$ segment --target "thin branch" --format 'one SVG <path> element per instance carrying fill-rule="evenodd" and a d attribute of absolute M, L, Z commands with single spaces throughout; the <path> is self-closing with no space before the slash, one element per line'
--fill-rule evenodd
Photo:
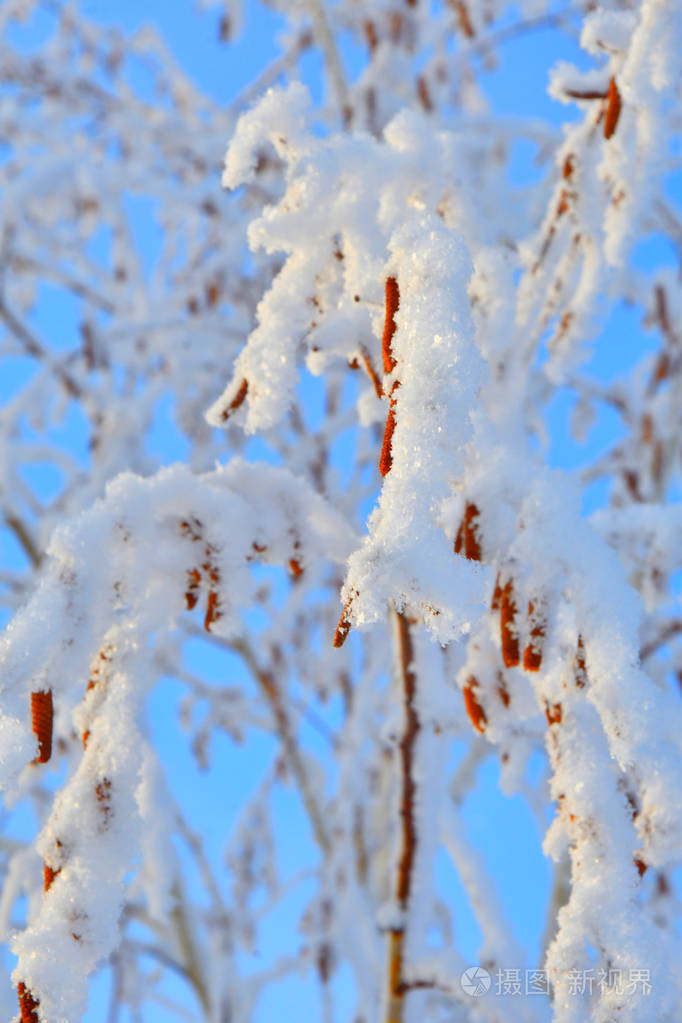
<path fill-rule="evenodd" d="M 401 916 L 400 924 L 390 929 L 388 937 L 387 988 L 385 1023 L 403 1023 L 406 987 L 403 968 L 406 922 L 417 843 L 417 832 L 415 816 L 416 786 L 414 766 L 416 741 L 421 727 L 416 707 L 417 680 L 414 665 L 414 652 L 408 620 L 404 614 L 393 609 L 399 680 L 402 692 L 404 719 L 403 731 L 399 746 L 400 802 L 401 832 L 395 886 L 395 897 Z"/>
<path fill-rule="evenodd" d="M 282 697 L 290 707 L 298 712 L 305 721 L 324 739 L 335 749 L 339 745 L 336 735 L 323 719 L 307 704 L 302 700 L 290 694 L 286 694 Z M 188 623 L 183 623 L 183 626 L 192 636 L 221 647 L 226 650 L 241 655 L 241 650 L 236 647 L 233 642 L 213 633 L 208 633 Z M 199 681 L 184 675 L 181 679 L 196 689 L 200 686 Z M 206 699 L 215 694 L 207 687 L 201 686 L 201 695 Z M 177 674 L 177 669 L 164 662 L 164 667 Z"/>
<path fill-rule="evenodd" d="M 177 1002 L 158 991 L 151 991 L 148 997 L 150 1001 L 155 1002 L 164 1009 L 172 1013 L 188 1023 L 196 1023 L 196 1016 L 187 1010 Z"/>
<path fill-rule="evenodd" d="M 449 789 L 451 797 L 455 805 L 460 806 L 466 795 L 473 787 L 476 781 L 476 773 L 478 769 L 485 761 L 491 753 L 491 744 L 481 736 L 476 736 L 469 746 L 466 754 L 456 769 Z"/>
<path fill-rule="evenodd" d="M 112 980 L 107 1019 L 107 1023 L 117 1023 L 120 1014 L 123 985 L 121 958 L 119 952 L 111 959 Z"/>
<path fill-rule="evenodd" d="M 324 9 L 323 0 L 308 0 L 308 5 L 313 23 L 316 37 L 323 52 L 337 103 L 342 114 L 345 123 L 349 115 L 348 93 L 340 58 Z"/>
<path fill-rule="evenodd" d="M 5 520 L 8 527 L 14 534 L 29 560 L 34 568 L 38 568 L 42 562 L 43 554 L 38 547 L 28 529 L 19 517 L 10 512 L 5 512 Z"/>
<path fill-rule="evenodd" d="M 183 972 L 194 990 L 206 1016 L 210 1018 L 210 1003 L 206 982 L 200 964 L 200 959 L 186 911 L 184 894 L 179 877 L 173 887 L 175 898 L 175 903 L 171 912 L 171 918 L 175 927 L 175 931 L 186 966 Z"/>
<path fill-rule="evenodd" d="M 554 864 L 553 869 L 552 886 L 546 916 L 546 921 L 541 944 L 540 967 L 544 964 L 548 950 L 556 934 L 558 927 L 558 915 L 560 910 L 568 901 L 571 891 L 571 870 L 570 857 L 565 853 L 558 862 Z"/>
<path fill-rule="evenodd" d="M 187 968 L 163 949 L 153 944 L 137 940 L 133 940 L 127 939 L 125 943 L 128 950 L 136 954 L 147 956 L 156 960 L 161 964 L 172 970 L 191 983 L 191 977 Z"/>
<path fill-rule="evenodd" d="M 13 269 L 18 272 L 29 270 L 37 272 L 42 276 L 49 277 L 58 282 L 79 297 L 92 303 L 104 312 L 112 314 L 115 310 L 115 305 L 88 285 L 65 272 L 59 267 L 48 263 L 44 263 L 30 256 L 19 253 L 13 253 L 10 260 Z"/>
<path fill-rule="evenodd" d="M 268 89 L 274 85 L 283 74 L 296 64 L 299 58 L 313 44 L 313 34 L 309 31 L 303 31 L 287 52 L 273 62 L 230 106 L 229 110 L 236 116 L 245 108 L 251 106 L 255 100 L 263 95 Z"/>
<path fill-rule="evenodd" d="M 320 809 L 317 805 L 310 786 L 306 769 L 288 717 L 281 691 L 272 674 L 264 670 L 259 666 L 251 649 L 242 639 L 231 640 L 229 645 L 241 655 L 254 677 L 259 683 L 271 707 L 284 748 L 287 761 L 300 792 L 305 807 L 309 816 L 315 837 L 321 849 L 326 855 L 330 850 L 330 842 Z"/>
<path fill-rule="evenodd" d="M 590 0 L 585 0 L 585 2 L 567 6 L 551 14 L 542 15 L 501 28 L 475 40 L 467 43 L 465 50 L 467 54 L 474 52 L 484 52 L 492 47 L 527 34 L 545 29 L 562 28 L 567 21 L 586 12 L 591 6 Z"/>
<path fill-rule="evenodd" d="M 204 884 L 211 896 L 216 914 L 227 917 L 228 913 L 217 883 L 199 840 L 190 828 L 180 811 L 176 807 L 176 815 L 178 830 L 195 859 Z"/>
<path fill-rule="evenodd" d="M 70 396 L 79 399 L 82 395 L 81 387 L 65 369 L 54 362 L 45 348 L 41 343 L 22 321 L 8 308 L 3 299 L 0 299 L 0 318 L 11 332 L 21 343 L 28 354 L 43 363 L 54 372 Z"/>
<path fill-rule="evenodd" d="M 210 636 L 210 641 L 240 655 L 246 665 L 266 696 L 277 725 L 277 730 L 283 745 L 287 764 L 298 787 L 305 808 L 308 814 L 315 838 L 323 853 L 327 854 L 330 850 L 331 844 L 321 812 L 314 797 L 309 783 L 308 776 L 285 705 L 285 698 L 271 673 L 261 668 L 249 644 L 243 639 L 226 640 L 215 636 Z M 186 631 L 207 640 L 207 634 L 188 626 Z"/>
<path fill-rule="evenodd" d="M 682 620 L 674 619 L 667 623 L 654 638 L 640 648 L 640 661 L 644 662 L 650 657 L 662 646 L 675 636 L 682 632 Z"/>

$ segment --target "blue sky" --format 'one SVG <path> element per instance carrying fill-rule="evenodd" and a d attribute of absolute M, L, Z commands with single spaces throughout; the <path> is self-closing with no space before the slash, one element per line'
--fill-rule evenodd
<path fill-rule="evenodd" d="M 201 15 L 189 0 L 148 0 L 143 4 L 129 0 L 81 0 L 80 9 L 92 18 L 133 32 L 144 23 L 154 24 L 189 75 L 219 102 L 229 103 L 278 52 L 276 37 L 281 21 L 258 5 L 247 2 L 244 33 L 230 48 L 218 40 L 219 8 Z M 223 736 L 212 743 L 213 771 L 202 774 L 178 737 L 176 705 L 180 687 L 169 679 L 159 687 L 150 707 L 150 729 L 160 748 L 174 752 L 166 758 L 171 789 L 182 804 L 190 803 L 190 822 L 206 831 L 209 849 L 215 862 L 220 862 L 225 831 L 239 808 L 241 792 L 257 783 L 263 760 L 270 755 L 271 739 L 251 734 L 243 747 L 236 747 Z M 536 824 L 519 798 L 505 799 L 497 788 L 497 769 L 490 763 L 484 773 L 480 798 L 465 805 L 464 817 L 471 834 L 498 879 L 503 901 L 522 941 L 530 950 L 529 966 L 536 966 L 549 881 L 548 867 L 540 854 Z M 563 44 L 559 51 L 555 32 L 546 31 L 508 41 L 503 48 L 499 68 L 482 79 L 495 108 L 506 113 L 564 120 L 568 111 L 547 97 L 545 89 L 547 67 L 557 58 L 583 60 L 577 49 Z M 617 308 L 594 355 L 600 376 L 607 378 L 624 369 L 641 353 L 641 335 L 636 314 Z M 306 981 L 290 981 L 275 989 L 260 1005 L 255 1023 L 267 1023 L 280 1018 L 316 1019 L 320 1008 Z M 587 451 L 565 441 L 569 405 L 560 401 L 553 413 L 552 461 L 570 467 L 607 443 L 614 433 L 615 424 L 606 411 L 593 432 Z M 475 963 L 479 934 L 457 879 L 442 867 L 441 882 L 450 888 L 459 921 L 459 941 Z M 286 857 L 294 864 L 297 844 L 307 828 L 296 799 L 283 792 L 277 809 Z M 304 884 L 282 911 L 261 954 L 266 957 L 294 927 L 301 904 L 310 891 Z M 195 652 L 199 665 L 218 682 L 228 676 L 237 682 L 241 670 L 234 659 L 206 661 L 204 653 Z M 96 982 L 88 1023 L 102 1021 L 109 980 L 105 972 Z M 515 172 L 521 182 L 534 174 L 531 150 L 521 147 L 516 155 Z M 320 62 L 313 56 L 306 59 L 305 76 L 315 96 L 321 96 Z M 173 1018 L 161 1008 L 145 1020 L 162 1023 Z M 210 829 L 216 806 L 221 808 L 221 828 Z M 354 55 L 349 48 L 344 54 L 348 72 L 352 74 Z M 308 744 L 320 743 L 311 728 L 303 733 Z M 644 253 L 643 259 L 658 260 L 662 251 Z M 295 1007 L 295 1015 L 282 1012 L 282 1004 Z M 239 778 L 239 789 L 232 789 L 226 780 Z M 337 979 L 342 999 L 346 977 Z M 177 457 L 177 452 L 169 445 L 168 458 Z M 184 999 L 180 985 L 172 994 Z M 162 431 L 157 442 L 163 447 Z M 120 1023 L 129 1023 L 124 1013 Z"/>

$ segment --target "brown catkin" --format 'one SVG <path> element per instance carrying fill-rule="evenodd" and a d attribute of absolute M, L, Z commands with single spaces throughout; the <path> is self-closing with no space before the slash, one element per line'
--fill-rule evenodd
<path fill-rule="evenodd" d="M 528 615 L 531 623 L 530 640 L 524 649 L 523 658 L 523 666 L 526 671 L 539 671 L 542 663 L 542 642 L 545 635 L 546 625 L 543 619 L 538 614 L 532 601 L 528 603 Z"/>
<path fill-rule="evenodd" d="M 545 703 L 545 714 L 549 725 L 557 724 L 561 723 L 563 715 L 561 703 L 551 704 L 548 702 Z"/>
<path fill-rule="evenodd" d="M 198 591 L 201 579 L 200 572 L 196 569 L 192 569 L 188 574 L 187 589 L 185 593 L 186 606 L 188 610 L 192 610 L 197 604 L 199 595 Z"/>
<path fill-rule="evenodd" d="M 222 411 L 221 416 L 222 421 L 226 421 L 234 411 L 236 411 L 242 404 L 247 396 L 248 388 L 248 380 L 243 378 L 234 397 L 225 409 Z"/>
<path fill-rule="evenodd" d="M 575 682 L 578 688 L 584 688 L 587 680 L 586 664 L 585 659 L 585 650 L 582 635 L 578 635 L 577 648 L 574 663 Z"/>
<path fill-rule="evenodd" d="M 475 32 L 471 20 L 467 6 L 463 0 L 454 0 L 453 5 L 456 11 L 459 27 L 463 34 L 470 39 L 474 38 Z"/>
<path fill-rule="evenodd" d="M 375 26 L 371 20 L 365 21 L 363 28 L 370 52 L 374 52 L 378 44 L 378 39 Z"/>
<path fill-rule="evenodd" d="M 395 401 L 391 399 L 387 418 L 382 446 L 379 463 L 379 469 L 382 476 L 386 476 L 390 472 L 392 465 L 392 439 L 396 424 L 395 407 Z"/>
<path fill-rule="evenodd" d="M 48 863 L 44 862 L 43 865 L 43 870 L 44 892 L 48 892 L 57 875 L 60 873 L 61 868 L 52 868 Z"/>
<path fill-rule="evenodd" d="M 417 78 L 417 97 L 423 109 L 428 113 L 433 111 L 433 103 L 431 99 L 426 80 L 421 74 Z"/>
<path fill-rule="evenodd" d="M 472 503 L 467 503 L 463 520 L 460 525 L 454 546 L 454 552 L 458 554 L 463 553 L 468 560 L 481 561 L 481 550 L 477 535 L 478 528 L 477 523 L 479 511 L 476 505 Z"/>
<path fill-rule="evenodd" d="M 386 281 L 385 292 L 386 311 L 382 344 L 382 349 L 384 372 L 389 375 L 395 367 L 396 363 L 392 349 L 392 343 L 396 328 L 394 316 L 399 307 L 400 296 L 398 284 L 395 277 L 388 277 Z"/>
<path fill-rule="evenodd" d="M 206 612 L 204 620 L 204 627 L 205 631 L 210 632 L 212 623 L 222 616 L 219 610 L 219 599 L 218 595 L 215 591 L 211 590 L 208 595 Z"/>
<path fill-rule="evenodd" d="M 52 746 L 53 712 L 52 690 L 32 692 L 31 698 L 32 729 L 37 738 L 39 751 L 34 763 L 46 763 L 51 757 Z"/>
<path fill-rule="evenodd" d="M 501 591 L 500 602 L 500 630 L 502 655 L 505 666 L 510 668 L 518 665 L 520 660 L 518 634 L 516 629 L 515 618 L 517 610 L 514 595 L 513 582 L 509 579 Z"/>
<path fill-rule="evenodd" d="M 19 982 L 17 990 L 21 1019 L 21 1023 L 40 1023 L 36 1010 L 39 1004 L 39 1000 L 35 999 L 23 982 Z"/>
<path fill-rule="evenodd" d="M 345 605 L 338 623 L 333 640 L 333 645 L 336 649 L 342 647 L 352 626 L 347 615 L 350 608 L 350 600 Z"/>
<path fill-rule="evenodd" d="M 510 695 L 504 677 L 500 671 L 498 674 L 498 679 L 497 692 L 501 701 L 505 707 L 509 707 L 510 703 Z"/>
<path fill-rule="evenodd" d="M 613 76 L 610 80 L 607 99 L 607 105 L 604 123 L 604 136 L 607 140 L 611 138 L 616 130 L 622 106 L 620 94 Z"/>
<path fill-rule="evenodd" d="M 466 711 L 475 729 L 480 733 L 484 733 L 487 723 L 487 717 L 483 708 L 479 702 L 475 693 L 478 688 L 478 680 L 472 675 L 464 685 L 463 690 L 464 703 Z"/>

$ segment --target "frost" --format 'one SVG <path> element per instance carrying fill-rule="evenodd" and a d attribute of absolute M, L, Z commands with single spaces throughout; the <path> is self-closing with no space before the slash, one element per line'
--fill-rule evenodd
<path fill-rule="evenodd" d="M 1 924 L 12 949 L 23 1023 L 76 1023 L 86 1012 L 89 977 L 106 963 L 112 974 L 112 1016 L 253 1020 L 287 977 L 319 990 L 320 1019 L 481 1023 L 660 1023 L 680 1017 L 678 870 L 682 854 L 680 401 L 682 304 L 677 263 L 682 6 L 658 0 L 559 9 L 543 1 L 267 3 L 285 23 L 274 62 L 227 107 L 205 98 L 149 27 L 132 37 L 88 23 L 77 8 L 10 0 L 0 15 L 5 90 L 0 90 L 3 282 L 0 313 L 7 388 L 1 468 L 7 558 L 0 573 L 0 597 L 13 616 L 0 640 L 0 776 L 8 814 L 33 808 L 37 834 L 0 842 Z M 487 855 L 466 825 L 490 783 L 531 808 L 553 877 L 539 964 L 531 963 Z M 485 77 L 512 38 L 531 40 L 538 28 L 581 43 L 582 59 L 547 69 L 548 91 L 566 124 L 500 113 Z M 183 741 L 202 772 L 229 758 L 206 834 L 173 796 L 147 720 L 149 698 L 160 679 L 174 687 Z M 451 870 L 483 935 L 478 963 L 492 974 L 543 965 L 552 996 L 469 998 L 459 981 L 467 965 Z M 237 0 L 203 0 L 222 43 L 249 29 L 249 9 Z M 29 51 L 16 44 L 14 20 L 43 15 L 47 41 Z M 570 408 L 577 469 L 558 469 L 555 450 Z M 51 288 L 65 302 L 68 342 L 51 338 Z M 598 981 L 650 969 L 650 989 Z M 137 218 L 154 220 L 154 259 L 137 236 Z M 325 79 L 311 95 L 299 76 L 321 63 Z M 528 184 L 517 181 L 516 156 L 533 150 Z M 33 479 L 44 464 L 55 476 L 49 496 Z M 165 465 L 167 435 L 185 464 Z M 594 978 L 581 997 L 571 987 L 576 974 Z M 504 824 L 494 821 L 494 841 L 506 855 Z"/>

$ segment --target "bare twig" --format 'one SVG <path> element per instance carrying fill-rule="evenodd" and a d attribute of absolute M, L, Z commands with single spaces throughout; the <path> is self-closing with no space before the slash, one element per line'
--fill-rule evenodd
<path fill-rule="evenodd" d="M 673 619 L 666 624 L 654 638 L 640 648 L 640 660 L 643 662 L 653 655 L 657 650 L 675 636 L 682 632 L 682 620 L 677 619 Z"/>
<path fill-rule="evenodd" d="M 230 647 L 239 653 L 249 668 L 253 676 L 258 682 L 270 705 L 284 749 L 287 762 L 298 787 L 312 826 L 315 837 L 322 851 L 326 854 L 330 849 L 330 841 L 322 815 L 314 797 L 309 782 L 308 776 L 285 706 L 284 700 L 279 686 L 271 674 L 261 668 L 248 644 L 240 638 L 230 642 Z"/>
<path fill-rule="evenodd" d="M 179 947 L 181 949 L 185 966 L 180 968 L 194 990 L 207 1018 L 210 1017 L 210 1003 L 206 982 L 200 964 L 200 960 L 186 910 L 185 900 L 181 882 L 178 878 L 173 887 L 173 893 L 175 900 L 171 915 Z"/>
<path fill-rule="evenodd" d="M 275 60 L 271 64 L 230 106 L 230 112 L 238 115 L 244 109 L 252 105 L 254 101 L 262 95 L 281 78 L 283 74 L 296 64 L 302 53 L 309 49 L 313 42 L 313 34 L 309 31 L 303 31 L 287 51 Z"/>
<path fill-rule="evenodd" d="M 62 284 L 69 290 L 79 297 L 90 302 L 105 312 L 112 313 L 116 310 L 114 304 L 86 283 L 79 280 L 57 266 L 50 263 L 40 261 L 31 256 L 14 252 L 10 257 L 10 261 L 14 270 L 20 272 L 24 270 L 34 271 L 42 277 L 50 278 Z"/>
<path fill-rule="evenodd" d="M 308 0 L 308 6 L 313 23 L 316 37 L 324 55 L 336 100 L 344 122 L 348 120 L 349 112 L 347 87 L 338 51 L 331 31 L 329 26 L 324 8 L 323 0 Z"/>
<path fill-rule="evenodd" d="M 467 43 L 464 52 L 468 53 L 477 52 L 484 52 L 493 46 L 498 45 L 532 32 L 555 28 L 562 28 L 566 21 L 583 13 L 590 8 L 590 0 L 585 0 L 585 2 L 567 6 L 549 14 L 527 19 L 491 32 L 485 36 L 478 37 L 472 41 Z"/>
<path fill-rule="evenodd" d="M 5 512 L 5 519 L 7 526 L 12 531 L 34 568 L 38 567 L 42 561 L 43 555 L 35 542 L 28 529 L 19 517 L 10 512 Z"/>
<path fill-rule="evenodd" d="M 45 348 L 24 323 L 8 308 L 3 299 L 0 298 L 0 317 L 12 334 L 21 342 L 27 354 L 44 363 L 49 369 L 53 371 L 71 397 L 77 398 L 81 397 L 81 387 L 68 372 L 61 366 L 55 363 Z"/>
<path fill-rule="evenodd" d="M 400 796 L 401 833 L 395 887 L 395 898 L 402 917 L 400 925 L 392 927 L 388 934 L 387 989 L 385 1023 L 402 1023 L 404 1016 L 404 998 L 406 991 L 403 966 L 406 921 L 418 837 L 415 816 L 416 786 L 414 768 L 415 748 L 420 726 L 416 705 L 417 678 L 414 667 L 414 653 L 409 624 L 405 614 L 393 610 L 396 640 L 399 680 L 402 691 L 404 722 L 403 731 L 399 746 Z"/>

